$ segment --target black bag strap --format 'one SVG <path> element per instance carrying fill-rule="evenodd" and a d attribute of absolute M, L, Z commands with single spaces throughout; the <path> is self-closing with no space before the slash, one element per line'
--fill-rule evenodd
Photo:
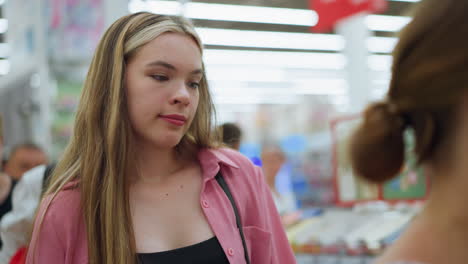
<path fill-rule="evenodd" d="M 47 165 L 43 175 L 42 188 L 42 192 L 40 193 L 44 194 L 49 183 L 50 176 L 51 176 L 56 164 L 54 163 L 50 163 L 52 164 Z"/>
<path fill-rule="evenodd" d="M 218 172 L 218 173 L 215 178 L 218 183 L 221 187 L 230 201 L 236 218 L 236 224 L 240 234 L 244 250 L 244 254 L 245 258 L 247 264 L 250 264 L 250 262 L 247 248 L 243 231 L 242 226 L 240 215 L 237 207 L 235 203 L 231 192 L 226 182 L 222 176 L 221 172 Z"/>

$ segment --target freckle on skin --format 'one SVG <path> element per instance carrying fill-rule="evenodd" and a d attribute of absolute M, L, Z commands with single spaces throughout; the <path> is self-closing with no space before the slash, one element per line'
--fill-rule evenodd
<path fill-rule="evenodd" d="M 180 185 L 180 189 L 183 189 L 184 188 L 183 185 Z"/>
<path fill-rule="evenodd" d="M 170 194 L 166 193 L 166 195 L 165 193 L 166 197 Z"/>

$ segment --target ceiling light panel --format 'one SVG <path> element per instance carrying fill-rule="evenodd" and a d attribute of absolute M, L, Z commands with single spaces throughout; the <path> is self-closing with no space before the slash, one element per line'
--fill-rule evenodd
<path fill-rule="evenodd" d="M 314 69 L 337 70 L 342 70 L 346 65 L 346 58 L 343 54 L 337 53 L 298 52 L 257 51 L 233 50 L 211 49 L 205 49 L 204 54 L 204 60 L 206 65 L 241 65 L 246 66 L 250 65 L 255 66 L 267 66 L 278 65 L 285 68 L 299 68 Z"/>
<path fill-rule="evenodd" d="M 388 55 L 370 55 L 368 59 L 368 65 L 370 70 L 377 71 L 389 71 L 391 70 L 392 62 L 392 56 Z"/>
<path fill-rule="evenodd" d="M 9 60 L 0 60 L 0 75 L 5 75 L 9 73 L 10 71 L 10 64 Z"/>
<path fill-rule="evenodd" d="M 193 19 L 228 21 L 255 23 L 280 24 L 286 25 L 309 26 L 317 25 L 318 17 L 315 11 L 304 9 L 295 9 L 267 7 L 223 4 L 203 3 L 195 3 L 191 2 L 183 5 L 176 1 L 147 1 L 135 0 L 129 2 L 129 11 L 132 13 L 143 11 L 147 11 L 160 14 L 169 15 L 177 15 L 182 14 L 187 17 Z"/>
<path fill-rule="evenodd" d="M 10 49 L 8 44 L 6 43 L 0 43 L 0 57 L 3 58 L 8 57 L 10 53 Z"/>
<path fill-rule="evenodd" d="M 190 18 L 197 19 L 227 21 L 236 21 L 254 23 L 281 24 L 287 25 L 312 26 L 317 25 L 318 18 L 317 13 L 311 10 L 266 7 L 235 5 L 217 4 L 197 3 L 188 3 L 184 8 L 184 15 Z"/>
<path fill-rule="evenodd" d="M 144 11 L 167 15 L 178 15 L 182 14 L 187 17 L 193 19 L 242 22 L 291 25 L 311 27 L 316 25 L 318 21 L 318 15 L 314 10 L 267 7 L 255 6 L 237 5 L 191 2 L 183 5 L 176 1 L 148 1 L 134 0 L 129 2 L 129 11 L 132 13 Z M 400 30 L 409 20 L 410 18 L 393 16 L 373 15 L 369 15 L 366 21 L 366 25 L 370 30 L 395 32 Z"/>
<path fill-rule="evenodd" d="M 368 15 L 365 19 L 365 23 L 367 27 L 371 30 L 376 31 L 380 31 L 397 32 L 399 31 L 411 21 L 411 17 L 398 16 L 376 15 Z"/>
<path fill-rule="evenodd" d="M 397 38 L 391 37 L 371 37 L 367 39 L 367 46 L 369 51 L 373 53 L 391 53 L 393 50 L 397 42 Z"/>
<path fill-rule="evenodd" d="M 4 18 L 0 18 L 0 34 L 3 34 L 7 32 L 8 28 L 8 20 Z"/>
<path fill-rule="evenodd" d="M 345 42 L 343 37 L 338 35 L 326 34 L 293 33 L 281 32 L 257 31 L 225 29 L 203 28 L 198 28 L 196 29 L 205 45 L 228 46 L 242 47 L 261 48 L 293 49 L 306 50 L 340 51 L 344 48 Z"/>

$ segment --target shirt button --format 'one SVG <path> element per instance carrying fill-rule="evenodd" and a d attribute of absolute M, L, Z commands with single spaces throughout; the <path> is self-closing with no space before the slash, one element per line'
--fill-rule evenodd
<path fill-rule="evenodd" d="M 202 201 L 202 206 L 205 208 L 209 208 L 209 205 L 207 201 L 205 200 Z"/>
<path fill-rule="evenodd" d="M 228 255 L 230 256 L 234 256 L 234 250 L 231 248 L 229 248 L 228 251 Z"/>

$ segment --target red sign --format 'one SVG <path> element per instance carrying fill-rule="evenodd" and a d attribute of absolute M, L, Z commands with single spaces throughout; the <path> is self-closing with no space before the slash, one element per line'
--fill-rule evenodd
<path fill-rule="evenodd" d="M 363 12 L 376 13 L 382 12 L 386 9 L 387 5 L 387 0 L 309 0 L 310 7 L 317 12 L 318 17 L 318 21 L 317 25 L 312 28 L 313 31 L 324 32 L 332 29 L 338 21 L 339 21 L 355 14 Z"/>

